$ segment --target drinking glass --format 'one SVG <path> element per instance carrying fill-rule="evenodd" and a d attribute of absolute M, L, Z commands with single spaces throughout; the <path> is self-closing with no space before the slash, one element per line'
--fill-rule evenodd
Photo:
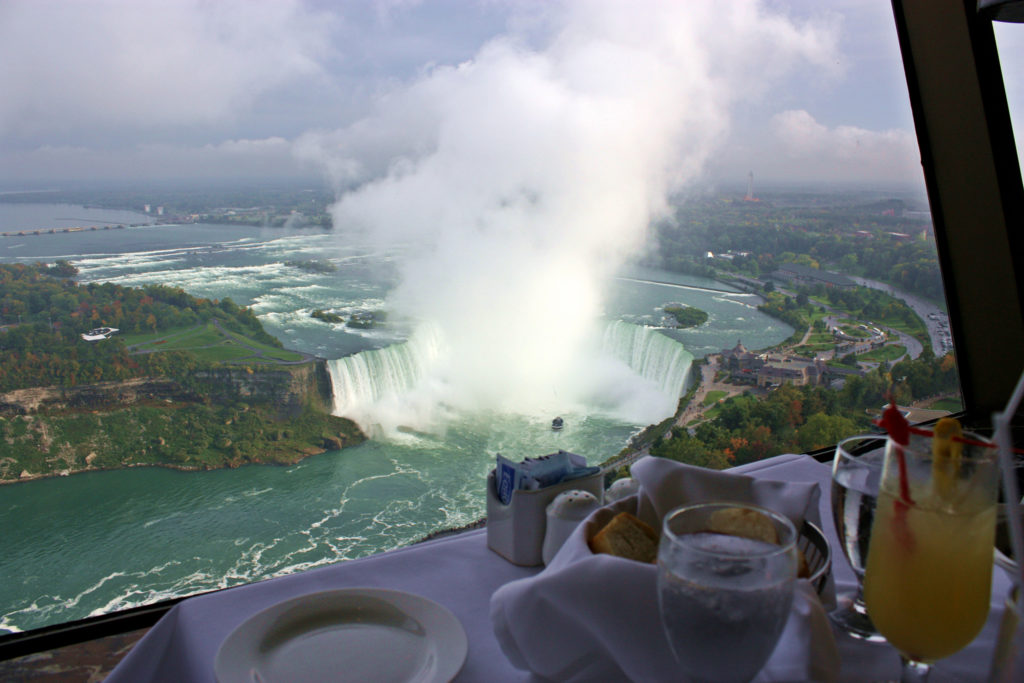
<path fill-rule="evenodd" d="M 885 435 L 863 435 L 850 437 L 839 442 L 833 459 L 831 497 L 834 524 L 845 555 L 856 577 L 856 588 L 852 594 L 837 595 L 838 608 L 830 614 L 831 619 L 845 632 L 856 638 L 876 642 L 885 640 L 870 621 L 864 601 L 862 585 L 877 497 L 882 474 L 886 440 Z"/>
<path fill-rule="evenodd" d="M 974 639 L 986 621 L 989 609 L 999 474 L 997 452 L 976 435 L 966 433 L 958 440 L 936 439 L 912 434 L 906 447 L 888 440 L 864 580 L 865 601 L 873 624 L 903 656 L 903 681 L 925 681 L 932 662 L 957 652 Z"/>
<path fill-rule="evenodd" d="M 658 593 L 662 624 L 676 659 L 685 674 L 694 681 L 737 682 L 751 680 L 764 666 L 780 638 L 791 608 L 797 567 L 796 529 L 786 517 L 756 506 L 730 503 L 708 503 L 685 506 L 675 509 L 665 517 L 658 557 Z M 721 509 L 738 507 L 756 510 L 770 519 L 778 535 L 778 544 L 712 532 L 712 516 Z"/>

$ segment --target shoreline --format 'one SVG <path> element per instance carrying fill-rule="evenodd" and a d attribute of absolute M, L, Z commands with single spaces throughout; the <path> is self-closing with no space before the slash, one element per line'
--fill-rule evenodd
<path fill-rule="evenodd" d="M 28 476 L 15 479 L 0 478 L 0 486 L 27 483 L 43 480 L 69 477 L 82 474 L 110 472 L 139 468 L 159 468 L 184 472 L 208 472 L 231 469 L 238 469 L 251 466 L 273 466 L 288 467 L 296 465 L 308 458 L 331 452 L 341 452 L 350 446 L 345 446 L 340 449 L 329 449 L 325 448 L 315 452 L 304 453 L 291 460 L 263 460 L 238 464 L 225 463 L 219 466 L 196 466 L 178 465 L 166 463 L 130 463 L 114 467 L 90 467 L 62 470 L 50 473 L 33 473 Z"/>

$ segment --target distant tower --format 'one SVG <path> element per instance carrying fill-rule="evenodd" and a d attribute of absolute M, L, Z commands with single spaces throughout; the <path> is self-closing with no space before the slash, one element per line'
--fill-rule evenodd
<path fill-rule="evenodd" d="M 753 173 L 751 170 L 748 175 L 748 185 L 747 192 L 745 196 L 744 200 L 750 202 L 756 202 L 760 200 L 753 196 Z"/>

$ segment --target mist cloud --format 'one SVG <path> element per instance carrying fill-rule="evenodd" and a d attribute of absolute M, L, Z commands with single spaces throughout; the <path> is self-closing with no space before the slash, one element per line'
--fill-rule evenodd
<path fill-rule="evenodd" d="M 582 2 L 565 4 L 552 12 L 550 37 L 539 44 L 511 35 L 491 41 L 471 60 L 456 66 L 438 67 L 379 102 L 377 113 L 357 125 L 305 140 L 304 154 L 321 158 L 339 183 L 363 183 L 342 195 L 332 211 L 337 229 L 361 232 L 385 244 L 413 244 L 391 304 L 401 311 L 440 326 L 449 351 L 438 375 L 452 390 L 446 401 L 531 411 L 558 393 L 561 401 L 602 390 L 602 378 L 589 374 L 594 328 L 602 311 L 603 290 L 609 274 L 643 243 L 648 224 L 665 208 L 667 194 L 696 178 L 728 134 L 732 106 L 758 96 L 794 67 L 810 63 L 822 69 L 834 62 L 835 34 L 832 26 L 794 23 L 754 2 L 643 4 Z M 368 163 L 360 156 L 360 143 L 368 137 L 402 142 Z"/>

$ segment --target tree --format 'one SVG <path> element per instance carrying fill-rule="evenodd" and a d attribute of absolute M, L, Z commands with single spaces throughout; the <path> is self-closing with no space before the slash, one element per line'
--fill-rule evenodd
<path fill-rule="evenodd" d="M 47 269 L 48 274 L 59 277 L 72 277 L 79 273 L 79 269 L 68 261 L 64 259 L 58 259 L 55 264 Z"/>
<path fill-rule="evenodd" d="M 651 449 L 652 455 L 667 458 L 691 465 L 713 469 L 725 469 L 733 465 L 729 458 L 722 452 L 710 448 L 699 439 L 689 436 L 682 428 L 676 427 L 672 429 L 672 438 L 660 440 Z"/>
<path fill-rule="evenodd" d="M 805 452 L 822 448 L 834 444 L 854 432 L 856 427 L 852 420 L 840 415 L 830 415 L 823 413 L 817 413 L 810 416 L 798 432 L 798 438 L 801 450 Z"/>

